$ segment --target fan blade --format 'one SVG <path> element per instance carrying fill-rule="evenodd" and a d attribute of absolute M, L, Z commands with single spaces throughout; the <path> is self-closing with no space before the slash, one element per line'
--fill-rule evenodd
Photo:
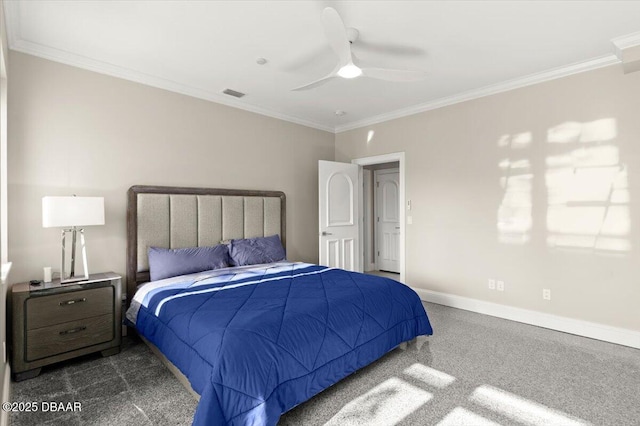
<path fill-rule="evenodd" d="M 336 78 L 336 74 L 331 74 L 315 81 L 299 87 L 292 89 L 292 91 L 301 91 L 311 89 L 322 85 L 326 83 L 332 79 Z"/>
<path fill-rule="evenodd" d="M 383 68 L 363 68 L 362 70 L 363 74 L 361 75 L 372 78 L 389 81 L 403 82 L 418 81 L 425 79 L 427 77 L 427 73 L 423 71 L 413 70 L 381 69 Z"/>
<path fill-rule="evenodd" d="M 325 33 L 331 47 L 338 56 L 340 65 L 345 65 L 351 62 L 351 48 L 348 40 L 345 26 L 340 16 L 336 10 L 330 7 L 323 9 L 322 20 Z"/>
<path fill-rule="evenodd" d="M 378 43 L 370 42 L 361 37 L 357 42 L 352 45 L 352 53 L 361 51 L 371 53 L 383 55 L 391 55 L 401 57 L 418 57 L 425 56 L 426 52 L 423 48 L 415 46 L 408 46 L 399 44 L 385 43 Z"/>
<path fill-rule="evenodd" d="M 337 77 L 337 73 L 341 67 L 339 63 L 333 70 L 323 77 L 310 83 L 304 85 L 296 88 L 292 89 L 292 91 L 299 91 L 311 89 L 322 85 L 326 83 L 330 80 Z"/>

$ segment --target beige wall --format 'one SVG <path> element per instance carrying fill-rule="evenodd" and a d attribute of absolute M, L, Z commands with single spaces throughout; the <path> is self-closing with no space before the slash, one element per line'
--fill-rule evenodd
<path fill-rule="evenodd" d="M 613 66 L 338 134 L 336 138 L 336 162 L 399 151 L 406 151 L 407 200 L 412 200 L 413 225 L 406 225 L 407 283 L 416 287 L 640 331 L 640 237 L 640 73 L 624 75 L 621 66 Z M 503 279 L 507 285 L 504 292 L 488 291 L 487 278 Z M 551 288 L 552 301 L 544 301 L 541 296 L 542 288 Z M 376 131 L 371 141 L 366 142 L 369 130 Z"/>
<path fill-rule="evenodd" d="M 289 259 L 317 261 L 317 161 L 334 157 L 334 135 L 329 133 L 170 92 L 60 64 L 11 51 L 10 58 L 11 87 L 9 93 L 9 252 L 13 265 L 12 282 L 42 277 L 42 268 L 49 265 L 59 270 L 60 260 L 59 230 L 41 228 L 41 197 L 47 195 L 89 195 L 105 197 L 106 226 L 86 228 L 90 270 L 95 272 L 109 270 L 125 274 L 126 222 L 126 189 L 135 184 L 212 187 L 247 189 L 282 190 L 287 194 L 287 234 Z"/>

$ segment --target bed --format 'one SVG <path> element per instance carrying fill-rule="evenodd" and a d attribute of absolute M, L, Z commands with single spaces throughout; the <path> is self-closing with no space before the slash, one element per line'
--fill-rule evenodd
<path fill-rule="evenodd" d="M 127 321 L 199 401 L 193 425 L 275 425 L 282 414 L 382 356 L 404 342 L 433 332 L 421 301 L 412 289 L 393 280 L 317 265 L 280 259 L 263 263 L 243 264 L 151 280 L 147 253 L 150 247 L 177 248 L 228 245 L 231 252 L 247 241 L 279 240 L 286 249 L 286 198 L 283 192 L 217 189 L 134 186 L 128 192 Z"/>

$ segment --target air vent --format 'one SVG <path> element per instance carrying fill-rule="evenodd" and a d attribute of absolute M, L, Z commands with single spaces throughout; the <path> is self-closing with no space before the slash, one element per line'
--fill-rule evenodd
<path fill-rule="evenodd" d="M 224 94 L 232 96 L 238 98 L 245 96 L 245 94 L 231 89 L 225 89 L 223 92 Z"/>

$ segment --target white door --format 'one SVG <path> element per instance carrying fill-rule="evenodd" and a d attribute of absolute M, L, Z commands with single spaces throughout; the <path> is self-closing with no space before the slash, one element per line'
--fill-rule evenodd
<path fill-rule="evenodd" d="M 359 235 L 359 182 L 360 166 L 354 164 L 325 161 L 320 160 L 319 168 L 319 264 L 354 271 L 361 271 Z"/>
<path fill-rule="evenodd" d="M 376 222 L 377 266 L 379 270 L 400 273 L 399 261 L 400 243 L 399 188 L 399 173 L 398 169 L 376 170 L 376 197 L 377 217 Z"/>

